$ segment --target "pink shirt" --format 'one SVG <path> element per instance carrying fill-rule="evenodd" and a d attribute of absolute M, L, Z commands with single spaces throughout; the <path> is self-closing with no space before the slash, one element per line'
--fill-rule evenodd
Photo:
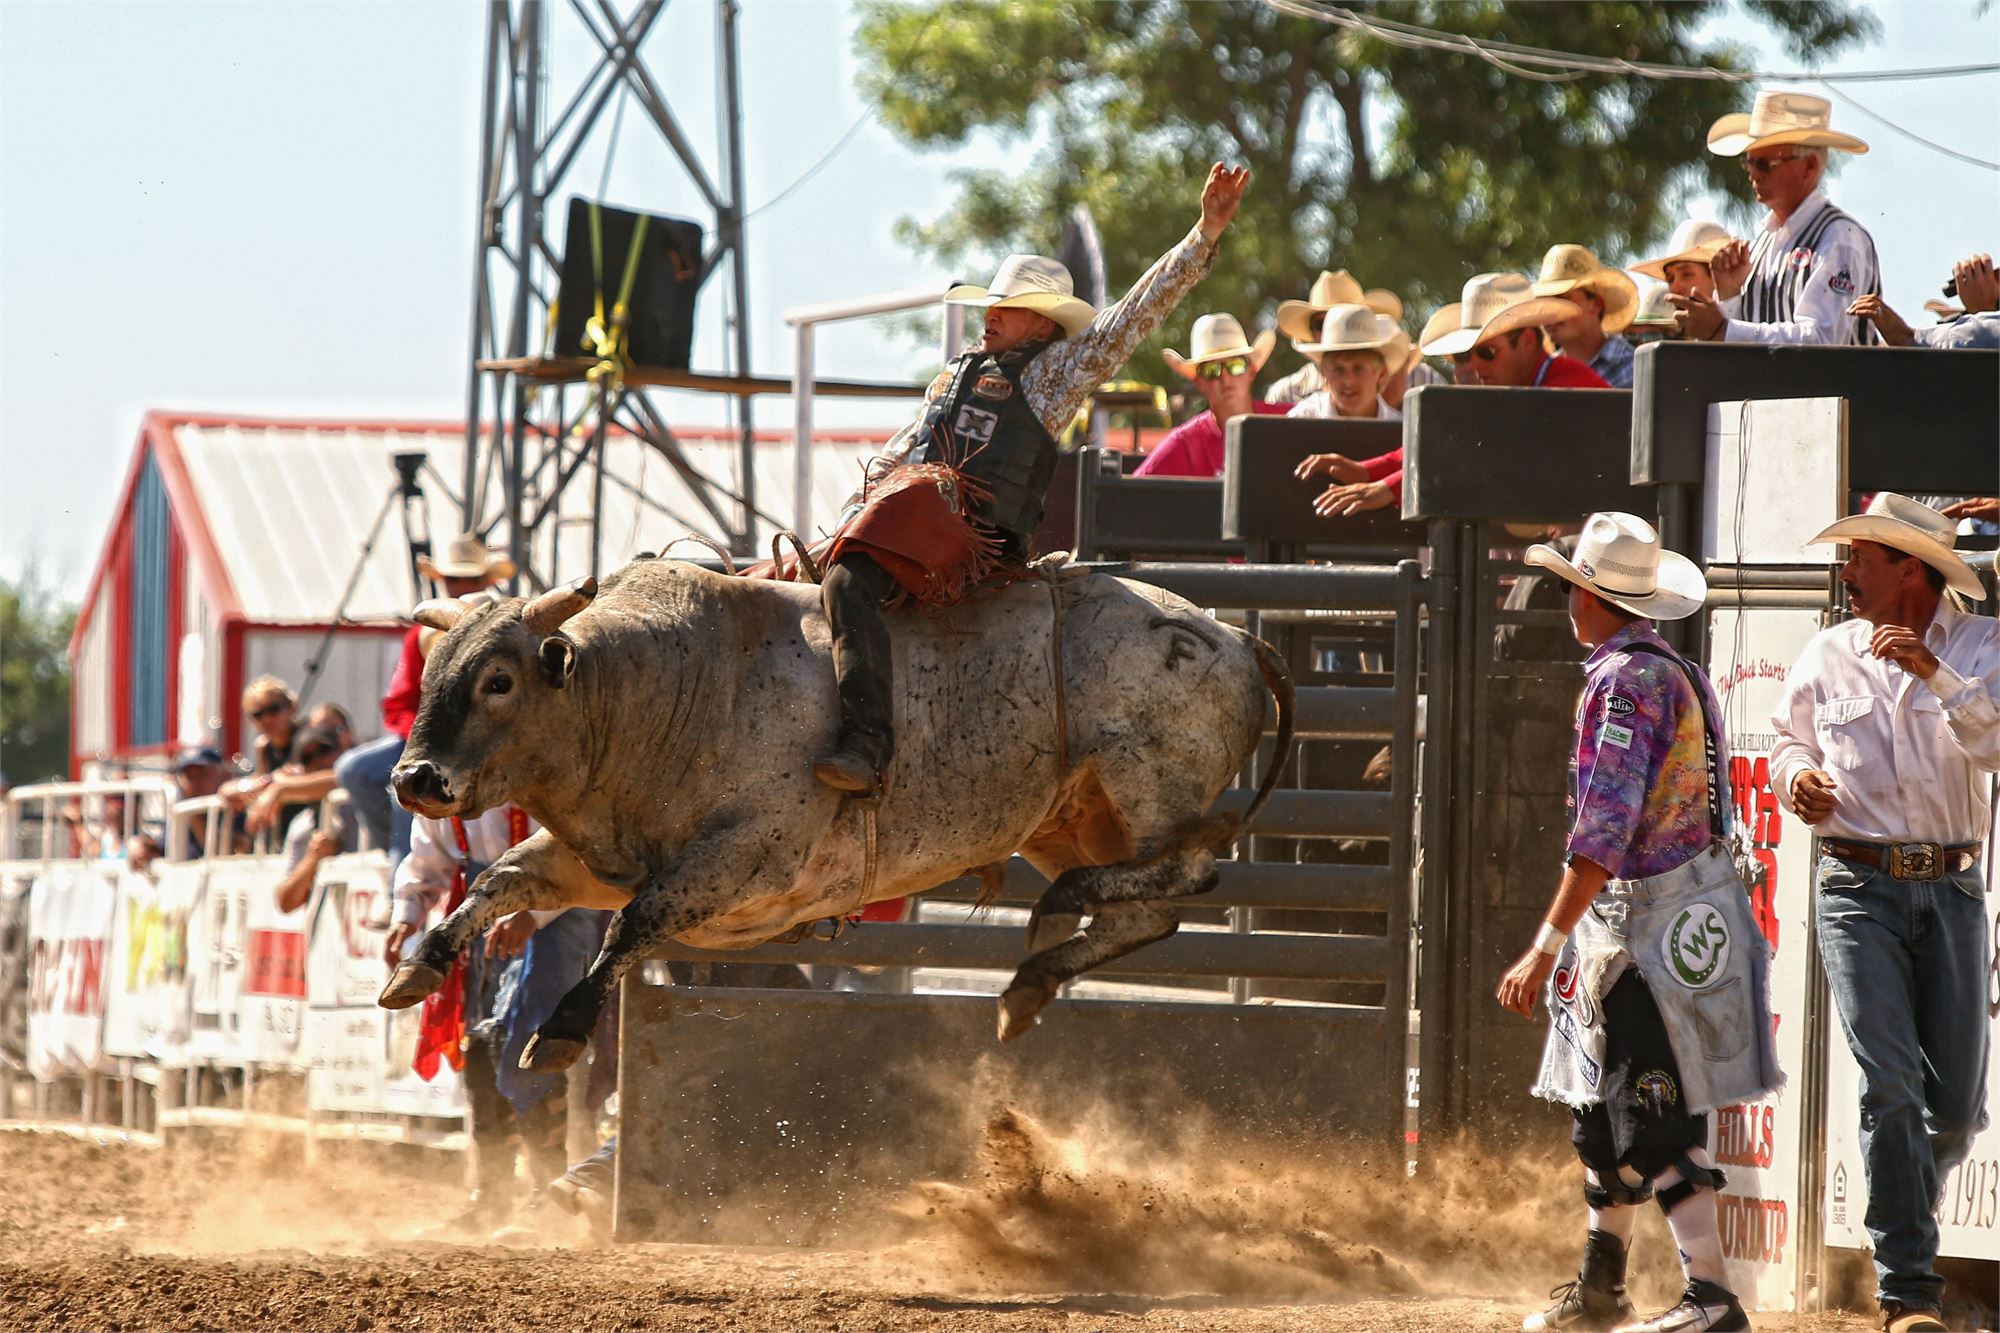
<path fill-rule="evenodd" d="M 1224 431 L 1212 411 L 1205 411 L 1171 431 L 1135 470 L 1134 476 L 1169 476 L 1216 477 L 1221 475 L 1224 467 Z M 1289 405 L 1253 402 L 1251 412 L 1256 415 L 1286 415 Z"/>

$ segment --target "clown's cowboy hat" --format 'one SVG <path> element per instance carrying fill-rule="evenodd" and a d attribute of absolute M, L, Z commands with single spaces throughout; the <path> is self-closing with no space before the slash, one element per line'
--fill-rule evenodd
<path fill-rule="evenodd" d="M 1978 577 L 1967 562 L 1955 552 L 1956 523 L 1927 505 L 1898 494 L 1883 492 L 1874 496 L 1864 513 L 1840 519 L 1812 538 L 1807 544 L 1850 543 L 1858 539 L 1876 542 L 1916 559 L 1941 573 L 1950 589 L 1973 600 L 1984 600 L 1985 591 Z"/>
<path fill-rule="evenodd" d="M 1400 321 L 1404 310 L 1400 298 L 1385 289 L 1364 289 L 1346 270 L 1321 272 L 1314 282 L 1306 300 L 1287 300 L 1279 305 L 1276 318 L 1278 330 L 1298 343 L 1311 341 L 1314 336 L 1313 322 L 1316 317 L 1339 305 L 1364 305 L 1393 321 Z"/>
<path fill-rule="evenodd" d="M 1309 341 L 1294 341 L 1294 348 L 1305 355 L 1316 356 L 1331 352 L 1372 350 L 1380 355 L 1388 372 L 1393 373 L 1408 365 L 1410 346 L 1407 334 L 1390 318 L 1363 304 L 1337 304 L 1325 312 L 1317 337 Z"/>
<path fill-rule="evenodd" d="M 1653 525 L 1629 513 L 1611 511 L 1590 514 L 1578 538 L 1574 558 L 1564 556 L 1556 547 L 1542 543 L 1530 547 L 1523 557 L 1528 564 L 1547 568 L 1570 583 L 1584 588 L 1637 615 L 1656 620 L 1683 619 L 1704 606 L 1707 589 L 1705 575 L 1694 562 L 1663 547 Z"/>
<path fill-rule="evenodd" d="M 1538 279 L 1531 288 L 1536 297 L 1560 297 L 1571 291 L 1584 290 L 1594 292 L 1604 304 L 1600 330 L 1606 335 L 1616 334 L 1629 326 L 1637 311 L 1638 295 L 1636 284 L 1623 271 L 1603 266 L 1589 249 L 1581 245 L 1565 243 L 1552 246 L 1544 257 Z"/>
<path fill-rule="evenodd" d="M 1666 267 L 1676 263 L 1695 263 L 1707 266 L 1719 251 L 1733 239 L 1727 230 L 1718 223 L 1704 219 L 1688 218 L 1676 227 L 1669 240 L 1666 254 L 1632 266 L 1629 271 L 1665 282 L 1667 278 Z"/>
<path fill-rule="evenodd" d="M 1517 329 L 1546 327 L 1573 317 L 1577 308 L 1569 302 L 1550 297 L 1535 297 L 1529 279 L 1516 274 L 1487 273 L 1475 276 L 1463 286 L 1458 325 L 1422 344 L 1423 354 L 1445 356 L 1468 351 L 1479 344 Z"/>
<path fill-rule="evenodd" d="M 1247 358 L 1252 376 L 1262 369 L 1275 348 L 1277 335 L 1274 329 L 1262 330 L 1254 342 L 1248 340 L 1241 324 L 1234 316 L 1226 313 L 1210 313 L 1196 319 L 1190 334 L 1190 353 L 1185 357 L 1170 349 L 1164 350 L 1162 355 L 1168 366 L 1185 378 L 1195 379 L 1203 363 L 1239 357 Z"/>
<path fill-rule="evenodd" d="M 1733 157 L 1764 148 L 1791 145 L 1832 149 L 1862 155 L 1870 149 L 1865 140 L 1830 130 L 1831 103 L 1828 99 L 1802 92 L 1769 90 L 1758 93 L 1751 113 L 1731 113 L 1716 120 L 1707 133 L 1707 147 L 1714 154 Z"/>
<path fill-rule="evenodd" d="M 417 560 L 418 572 L 425 577 L 441 581 L 448 579 L 484 579 L 491 583 L 511 578 L 516 572 L 516 564 L 506 556 L 489 550 L 476 533 L 463 533 L 451 538 L 440 556 L 420 555 Z"/>
<path fill-rule="evenodd" d="M 953 285 L 944 295 L 944 302 L 986 308 L 1020 308 L 1045 316 L 1062 328 L 1065 336 L 1074 336 L 1090 325 L 1096 313 L 1092 306 L 1074 295 L 1073 279 L 1066 266 L 1054 260 L 1034 255 L 1014 254 L 1003 259 L 989 287 L 966 284 Z"/>

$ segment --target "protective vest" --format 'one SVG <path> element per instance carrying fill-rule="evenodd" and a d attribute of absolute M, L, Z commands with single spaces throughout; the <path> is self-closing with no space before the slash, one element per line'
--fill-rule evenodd
<path fill-rule="evenodd" d="M 1041 523 L 1044 499 L 1058 459 L 1059 447 L 1027 401 L 1021 377 L 1028 364 L 1049 345 L 1046 340 L 1024 343 L 1003 353 L 968 352 L 958 359 L 953 370 L 939 377 L 945 387 L 930 398 L 908 463 L 945 463 L 977 483 L 989 494 L 972 506 L 972 518 L 1013 536 L 1023 547 Z"/>

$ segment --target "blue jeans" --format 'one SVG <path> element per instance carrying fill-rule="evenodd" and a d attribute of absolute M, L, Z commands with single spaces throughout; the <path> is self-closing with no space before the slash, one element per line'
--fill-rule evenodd
<path fill-rule="evenodd" d="M 352 808 L 372 847 L 386 848 L 392 869 L 407 855 L 410 843 L 412 816 L 390 795 L 389 778 L 404 749 L 405 739 L 391 731 L 381 737 L 348 750 L 337 759 L 335 767 L 336 779 L 348 796 Z"/>
<path fill-rule="evenodd" d="M 1986 987 L 1989 947 L 1983 883 L 1978 868 L 1930 882 L 1900 882 L 1884 871 L 1824 855 L 1819 859 L 1816 913 L 1819 946 L 1844 1034 L 1861 1073 L 1860 1141 L 1869 1185 L 1865 1225 L 1874 1243 L 1879 1296 L 1909 1306 L 1939 1306 L 1945 1284 L 1932 1271 L 1940 1236 L 1933 1211 L 1943 1178 L 1967 1156 L 1974 1135 L 1988 1123 L 1984 1108 L 1989 1057 Z"/>

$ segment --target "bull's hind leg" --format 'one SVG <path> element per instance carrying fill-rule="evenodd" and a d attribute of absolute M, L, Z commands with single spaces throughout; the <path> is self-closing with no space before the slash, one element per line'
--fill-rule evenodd
<path fill-rule="evenodd" d="M 502 915 L 521 910 L 547 911 L 588 901 L 600 887 L 580 862 L 546 832 L 541 830 L 500 856 L 471 886 L 464 901 L 424 937 L 415 951 L 398 965 L 377 1001 L 388 1010 L 410 1007 L 439 989 L 454 958 L 482 934 L 488 923 Z"/>
<path fill-rule="evenodd" d="M 1043 897 L 1030 921 L 1031 944 L 1064 934 L 1062 941 L 1033 954 L 1023 963 L 1000 1000 L 998 1037 L 1007 1042 L 1027 1031 L 1064 981 L 1176 933 L 1180 919 L 1164 899 L 1206 892 L 1214 887 L 1218 875 L 1214 854 L 1204 846 L 1175 850 L 1147 862 L 1080 868 L 1064 873 Z M 1088 913 L 1092 923 L 1080 933 L 1072 934 L 1075 922 Z"/>

